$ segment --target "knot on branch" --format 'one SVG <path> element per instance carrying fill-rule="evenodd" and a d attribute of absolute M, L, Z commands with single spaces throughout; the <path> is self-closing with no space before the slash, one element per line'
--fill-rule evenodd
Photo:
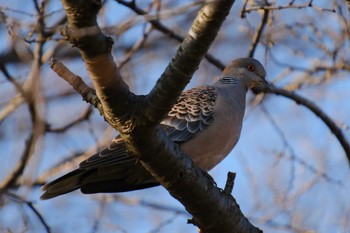
<path fill-rule="evenodd" d="M 61 35 L 75 47 L 79 48 L 82 53 L 90 57 L 96 56 L 102 54 L 110 54 L 114 42 L 112 38 L 107 36 L 104 36 L 98 26 L 94 26 L 79 28 L 74 28 L 67 25 L 61 29 Z"/>
<path fill-rule="evenodd" d="M 68 24 L 76 28 L 80 28 L 92 26 L 96 24 L 96 17 L 99 10 L 101 9 L 102 5 L 102 0 L 62 0 L 62 3 L 67 15 Z"/>

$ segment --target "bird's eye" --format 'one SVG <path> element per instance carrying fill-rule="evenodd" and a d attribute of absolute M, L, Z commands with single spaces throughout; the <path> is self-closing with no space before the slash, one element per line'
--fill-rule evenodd
<path fill-rule="evenodd" d="M 255 67 L 254 66 L 250 64 L 250 65 L 247 66 L 247 69 L 252 72 L 255 71 Z"/>

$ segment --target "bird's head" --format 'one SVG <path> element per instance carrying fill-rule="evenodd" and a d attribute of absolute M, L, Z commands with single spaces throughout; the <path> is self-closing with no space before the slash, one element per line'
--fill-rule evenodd
<path fill-rule="evenodd" d="M 258 60 L 251 58 L 241 58 L 239 59 L 233 60 L 223 71 L 221 75 L 223 77 L 231 77 L 234 79 L 242 80 L 245 84 L 247 88 L 252 88 L 256 87 L 261 88 L 269 88 L 269 85 L 265 78 L 266 74 L 266 72 L 263 66 Z"/>

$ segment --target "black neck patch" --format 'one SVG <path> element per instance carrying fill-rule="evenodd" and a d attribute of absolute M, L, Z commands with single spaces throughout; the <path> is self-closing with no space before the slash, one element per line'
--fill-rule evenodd
<path fill-rule="evenodd" d="M 219 83 L 224 84 L 237 84 L 237 80 L 235 78 L 229 77 L 221 77 L 218 81 Z"/>

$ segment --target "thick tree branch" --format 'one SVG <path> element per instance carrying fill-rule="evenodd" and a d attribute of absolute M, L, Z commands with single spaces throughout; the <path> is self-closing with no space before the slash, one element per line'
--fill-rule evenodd
<path fill-rule="evenodd" d="M 214 40 L 223 22 L 228 14 L 231 7 L 234 1 L 230 0 L 226 1 L 213 1 L 204 5 L 198 14 L 187 36 L 180 46 L 175 56 L 170 63 L 153 89 L 147 97 L 146 115 L 151 121 L 158 122 L 167 114 L 177 98 L 190 80 L 195 70 L 197 69 L 200 62 L 208 50 L 211 44 Z"/>
<path fill-rule="evenodd" d="M 211 1 L 205 5 L 194 22 L 189 34 L 180 47 L 176 55 L 154 88 L 144 101 L 142 96 L 138 97 L 129 92 L 127 87 L 122 80 L 110 54 L 110 48 L 105 44 L 110 44 L 110 40 L 105 38 L 97 27 L 96 17 L 91 15 L 89 20 L 82 16 L 84 9 L 88 11 L 93 7 L 87 5 L 92 4 L 88 1 L 76 1 L 72 4 L 66 0 L 61 0 L 67 9 L 67 16 L 68 24 L 64 33 L 69 41 L 80 49 L 104 110 L 104 116 L 114 127 L 118 129 L 126 142 L 131 153 L 139 158 L 143 165 L 173 196 L 179 200 L 194 217 L 194 223 L 200 227 L 204 232 L 260 232 L 260 230 L 251 225 L 241 212 L 238 205 L 232 197 L 216 187 L 207 174 L 195 166 L 191 159 L 185 156 L 178 146 L 168 139 L 162 130 L 156 128 L 163 116 L 167 113 L 190 79 L 214 39 L 233 3 L 233 0 Z M 94 43 L 101 43 L 106 49 L 99 50 L 87 46 L 88 38 Z M 74 17 L 75 11 L 71 7 L 78 7 L 79 15 Z M 76 22 L 76 17 L 90 23 Z M 76 6 L 77 2 L 80 2 L 84 6 Z M 92 32 L 86 33 L 93 26 Z M 96 2 L 91 3 L 96 7 Z M 91 12 L 86 13 L 88 17 Z M 103 66 L 102 70 L 99 66 Z"/>
<path fill-rule="evenodd" d="M 87 1 L 83 0 L 76 1 L 68 0 L 62 0 L 63 5 L 67 15 L 67 25 L 62 32 L 66 39 L 74 45 L 79 48 L 92 81 L 96 90 L 97 95 L 102 104 L 105 118 L 113 127 L 117 128 L 121 132 L 125 131 L 120 126 L 119 122 L 128 118 L 127 115 L 135 104 L 132 104 L 133 96 L 125 82 L 122 79 L 119 70 L 114 62 L 111 52 L 113 42 L 111 38 L 104 35 L 101 31 L 96 20 L 96 15 L 102 5 L 102 1 L 94 0 Z"/>

